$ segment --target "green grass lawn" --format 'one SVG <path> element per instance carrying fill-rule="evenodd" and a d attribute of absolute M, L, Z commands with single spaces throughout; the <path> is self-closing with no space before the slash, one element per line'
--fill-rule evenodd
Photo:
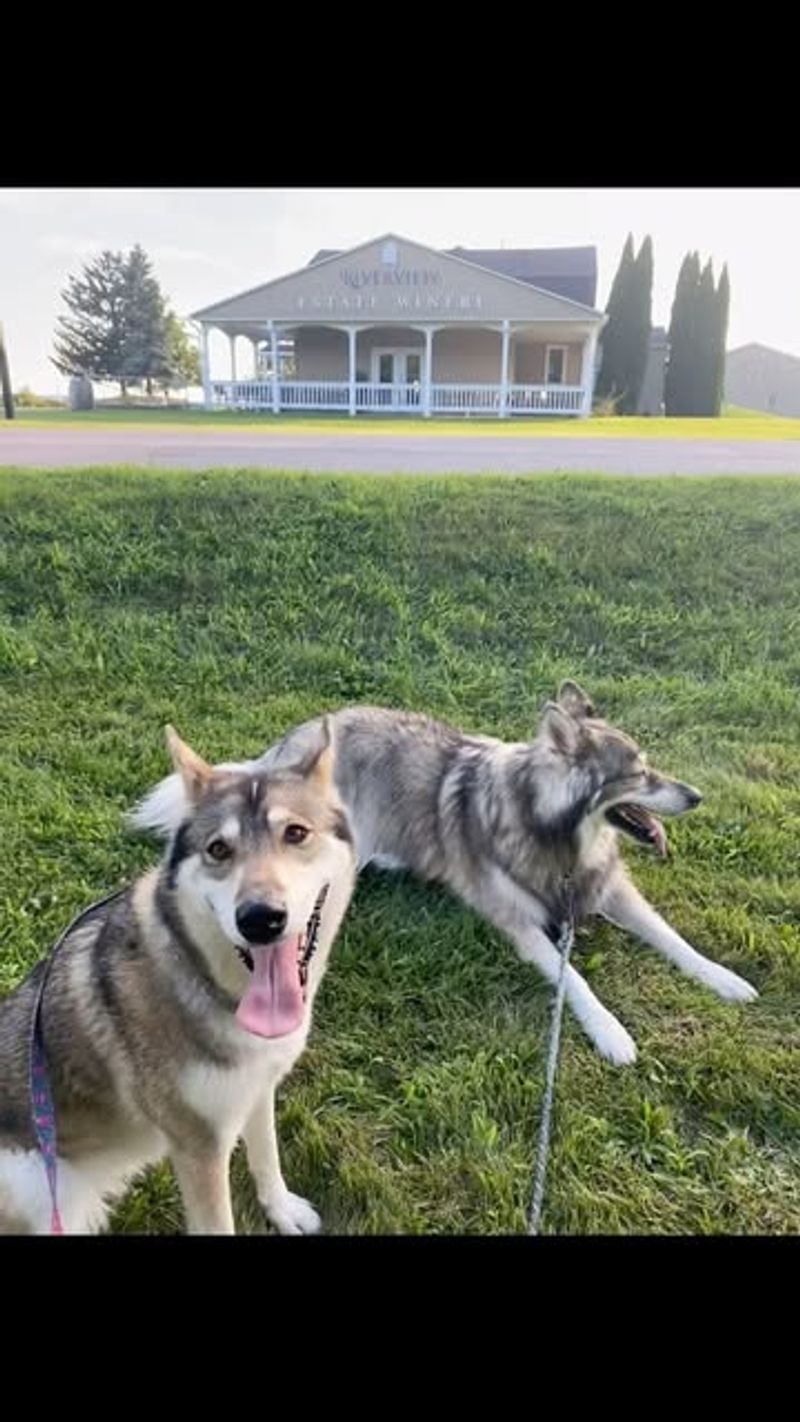
<path fill-rule="evenodd" d="M 161 730 L 169 719 L 209 758 L 253 755 L 300 717 L 356 700 L 417 707 L 477 730 L 525 738 L 560 676 L 577 675 L 610 717 L 640 738 L 656 764 L 702 787 L 704 806 L 671 828 L 672 858 L 663 864 L 632 847 L 626 854 L 642 889 L 700 950 L 754 981 L 762 996 L 751 1008 L 727 1006 L 607 925 L 580 934 L 575 961 L 639 1043 L 637 1066 L 618 1071 L 596 1056 L 567 1012 L 544 1229 L 570 1233 L 796 1233 L 800 1228 L 800 765 L 796 695 L 800 676 L 800 484 L 787 480 L 624 480 L 569 477 L 432 480 L 92 471 L 0 474 L 0 816 L 0 990 L 11 989 L 77 910 L 153 861 L 154 847 L 125 833 L 122 812 L 168 769 Z M 504 1232 L 524 1229 L 543 1081 L 550 992 L 492 929 L 444 893 L 403 878 L 364 874 L 320 995 L 309 1050 L 281 1094 L 280 1129 L 287 1182 L 318 1205 L 330 1232 Z M 169 1168 L 150 1174 L 115 1213 L 116 1230 L 166 1232 L 181 1226 L 181 1210 Z M 263 1229 L 242 1160 L 234 1161 L 240 1229 Z"/>
<path fill-rule="evenodd" d="M 302 432 L 355 435 L 381 433 L 431 437 L 454 434 L 532 438 L 563 437 L 578 438 L 721 439 L 732 441 L 800 439 L 800 420 L 759 414 L 751 411 L 733 410 L 720 419 L 640 418 L 545 419 L 520 417 L 506 420 L 494 418 L 441 418 L 361 416 L 354 419 L 334 413 L 309 414 L 288 412 L 280 415 L 231 411 L 99 408 L 89 412 L 71 412 L 65 409 L 43 409 L 19 410 L 16 426 L 39 428 L 88 425 L 111 426 L 122 428 L 155 427 L 166 430 L 203 427 L 219 431 L 298 433 Z M 0 452 L 3 429 L 13 429 L 14 422 L 0 422 Z"/>

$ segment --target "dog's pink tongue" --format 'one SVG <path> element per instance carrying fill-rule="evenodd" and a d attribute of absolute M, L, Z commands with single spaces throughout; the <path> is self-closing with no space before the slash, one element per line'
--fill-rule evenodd
<path fill-rule="evenodd" d="M 290 938 L 269 946 L 250 946 L 253 968 L 250 984 L 240 1002 L 236 1014 L 236 1020 L 246 1030 L 256 1035 L 268 1038 L 285 1036 L 299 1027 L 303 1018 L 304 1002 L 298 967 L 299 942 L 297 938 Z"/>

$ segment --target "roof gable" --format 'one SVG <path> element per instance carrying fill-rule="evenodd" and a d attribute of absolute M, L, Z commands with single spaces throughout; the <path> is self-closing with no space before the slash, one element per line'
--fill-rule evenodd
<path fill-rule="evenodd" d="M 194 313 L 195 319 L 213 322 L 354 320 L 362 317 L 370 321 L 402 322 L 435 320 L 438 315 L 450 322 L 500 319 L 599 322 L 603 316 L 588 306 L 564 298 L 507 275 L 498 274 L 456 255 L 439 252 L 391 233 L 345 252 L 321 256 L 307 267 Z"/>

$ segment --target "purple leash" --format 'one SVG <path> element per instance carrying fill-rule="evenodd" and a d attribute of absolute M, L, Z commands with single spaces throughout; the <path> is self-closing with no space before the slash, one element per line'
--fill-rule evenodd
<path fill-rule="evenodd" d="M 30 1067 L 29 1088 L 32 1126 L 45 1167 L 51 1201 L 51 1235 L 64 1235 L 64 1229 L 57 1202 L 57 1136 L 55 1110 L 49 1080 L 42 1033 L 41 1012 L 45 989 L 56 954 L 73 930 L 93 911 L 106 905 L 125 891 L 123 888 L 92 904 L 77 915 L 63 932 L 53 947 L 45 963 L 37 991 L 32 1014 L 29 1056 Z"/>

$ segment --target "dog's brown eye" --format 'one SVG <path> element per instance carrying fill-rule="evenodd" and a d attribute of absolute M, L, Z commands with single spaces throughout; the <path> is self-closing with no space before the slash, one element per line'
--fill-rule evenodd
<path fill-rule="evenodd" d="M 304 842 L 307 838 L 310 832 L 305 826 L 293 823 L 287 826 L 284 833 L 284 840 L 287 844 L 294 845 L 298 845 Z"/>
<path fill-rule="evenodd" d="M 223 861 L 231 856 L 232 850 L 230 846 L 220 837 L 209 842 L 206 848 L 206 852 L 211 859 L 217 862 Z"/>

